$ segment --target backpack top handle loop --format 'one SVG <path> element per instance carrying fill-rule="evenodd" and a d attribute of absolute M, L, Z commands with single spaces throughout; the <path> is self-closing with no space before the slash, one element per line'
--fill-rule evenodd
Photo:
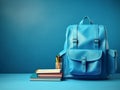
<path fill-rule="evenodd" d="M 79 25 L 83 25 L 85 20 L 88 20 L 89 24 L 93 24 L 92 20 L 87 16 L 83 17 L 84 18 L 80 21 Z"/>

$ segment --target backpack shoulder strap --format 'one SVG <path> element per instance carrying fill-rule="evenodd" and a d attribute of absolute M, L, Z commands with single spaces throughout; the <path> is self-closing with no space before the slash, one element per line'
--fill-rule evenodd
<path fill-rule="evenodd" d="M 61 51 L 58 55 L 58 56 L 62 57 L 66 52 L 65 48 L 64 50 Z"/>

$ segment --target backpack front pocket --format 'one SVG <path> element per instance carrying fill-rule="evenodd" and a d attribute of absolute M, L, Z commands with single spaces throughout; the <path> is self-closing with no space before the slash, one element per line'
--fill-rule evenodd
<path fill-rule="evenodd" d="M 102 60 L 102 50 L 82 50 L 76 49 L 78 50 L 74 49 L 72 49 L 68 51 L 68 55 L 69 69 L 70 74 L 75 75 L 97 75 L 101 74 L 102 62 L 101 64 Z"/>

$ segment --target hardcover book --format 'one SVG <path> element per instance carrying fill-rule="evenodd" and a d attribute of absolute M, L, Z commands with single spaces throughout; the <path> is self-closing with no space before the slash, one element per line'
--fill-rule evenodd
<path fill-rule="evenodd" d="M 60 73 L 61 71 L 61 69 L 37 69 L 36 71 L 37 75 L 39 73 Z"/>
<path fill-rule="evenodd" d="M 52 78 L 51 77 L 49 78 L 41 78 L 36 75 L 38 74 L 32 74 L 30 78 L 31 81 L 61 81 L 61 78 L 54 78 L 56 77 Z"/>

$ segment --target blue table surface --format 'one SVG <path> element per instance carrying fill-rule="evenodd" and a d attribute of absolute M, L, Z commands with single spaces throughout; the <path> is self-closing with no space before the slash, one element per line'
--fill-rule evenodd
<path fill-rule="evenodd" d="M 0 90 L 99 90 L 103 89 L 108 90 L 120 90 L 120 74 L 114 74 L 112 78 L 108 80 L 77 80 L 69 79 L 62 81 L 55 82 L 51 81 L 30 81 L 30 78 L 31 74 L 0 74 Z"/>

